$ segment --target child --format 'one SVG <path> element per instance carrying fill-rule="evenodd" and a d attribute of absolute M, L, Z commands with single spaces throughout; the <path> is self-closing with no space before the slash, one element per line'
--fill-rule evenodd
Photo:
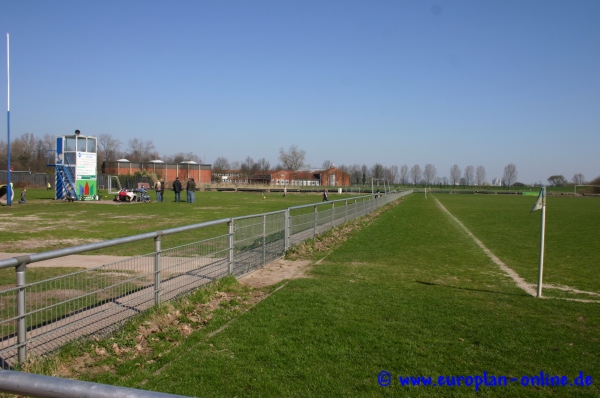
<path fill-rule="evenodd" d="M 19 202 L 19 203 L 24 204 L 26 201 L 26 188 L 23 188 L 21 192 L 21 198 Z"/>

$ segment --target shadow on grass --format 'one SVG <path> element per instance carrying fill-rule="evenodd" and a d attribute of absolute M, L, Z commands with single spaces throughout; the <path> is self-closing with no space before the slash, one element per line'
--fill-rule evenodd
<path fill-rule="evenodd" d="M 495 291 L 488 290 L 482 289 L 477 289 L 460 287 L 449 285 L 441 284 L 430 282 L 415 280 L 415 282 L 426 285 L 432 286 L 436 286 L 450 288 L 459 290 L 463 290 L 480 292 L 496 294 L 504 295 L 519 296 L 528 296 L 529 298 L 529 295 L 523 292 L 524 293 L 511 293 Z"/>

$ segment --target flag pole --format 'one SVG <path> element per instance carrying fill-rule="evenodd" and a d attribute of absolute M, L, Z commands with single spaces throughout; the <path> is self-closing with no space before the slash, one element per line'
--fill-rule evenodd
<path fill-rule="evenodd" d="M 543 271 L 544 253 L 545 231 L 545 224 L 546 202 L 546 187 L 542 187 L 541 196 L 541 224 L 540 243 L 539 266 L 537 296 L 539 299 L 542 295 L 542 285 Z"/>
<path fill-rule="evenodd" d="M 11 174 L 10 165 L 11 167 L 10 148 L 10 63 L 9 58 L 10 54 L 9 47 L 9 33 L 7 33 L 7 144 L 7 196 L 7 206 L 12 206 L 12 197 Z"/>

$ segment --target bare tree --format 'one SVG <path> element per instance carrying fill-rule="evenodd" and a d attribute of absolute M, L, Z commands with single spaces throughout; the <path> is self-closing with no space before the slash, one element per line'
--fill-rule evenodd
<path fill-rule="evenodd" d="M 257 168 L 260 172 L 264 174 L 270 170 L 270 163 L 267 159 L 263 158 L 261 158 L 256 162 Z"/>
<path fill-rule="evenodd" d="M 216 170 L 220 172 L 230 169 L 230 165 L 228 160 L 224 157 L 217 157 L 212 166 L 213 170 Z"/>
<path fill-rule="evenodd" d="M 463 179 L 464 177 L 464 184 L 467 186 L 471 186 L 474 182 L 475 175 L 475 171 L 474 166 L 470 165 L 469 165 L 465 167 Z"/>
<path fill-rule="evenodd" d="M 333 168 L 332 163 L 330 160 L 324 160 L 322 166 L 322 170 L 327 170 L 331 168 L 332 166 Z"/>
<path fill-rule="evenodd" d="M 408 166 L 406 165 L 402 165 L 400 169 L 400 182 L 402 185 L 406 185 L 408 181 L 408 173 L 409 175 Z"/>
<path fill-rule="evenodd" d="M 13 166 L 14 170 L 31 170 L 31 166 L 36 158 L 36 153 L 35 148 L 36 144 L 36 140 L 33 134 L 29 133 L 23 133 L 21 136 L 11 141 L 11 166 Z"/>
<path fill-rule="evenodd" d="M 423 174 L 425 181 L 426 185 L 429 186 L 434 180 L 436 176 L 437 172 L 435 166 L 431 164 L 426 164 L 424 170 Z"/>
<path fill-rule="evenodd" d="M 362 184 L 364 185 L 369 177 L 369 172 L 367 167 L 364 163 L 361 167 L 362 179 Z"/>
<path fill-rule="evenodd" d="M 450 172 L 450 181 L 451 185 L 456 186 L 459 182 L 461 177 L 461 171 L 460 167 L 456 164 L 455 164 L 451 167 Z"/>
<path fill-rule="evenodd" d="M 8 166 L 7 164 L 8 160 L 8 146 L 6 142 L 2 140 L 0 140 L 0 170 L 7 170 Z"/>
<path fill-rule="evenodd" d="M 217 182 L 221 181 L 221 176 L 225 171 L 230 169 L 230 165 L 228 161 L 225 157 L 217 157 L 214 162 L 212 166 L 213 180 Z"/>
<path fill-rule="evenodd" d="M 585 179 L 583 174 L 579 173 L 578 173 L 574 175 L 572 181 L 575 185 L 581 185 L 585 184 Z"/>
<path fill-rule="evenodd" d="M 241 166 L 241 162 L 239 161 L 233 161 L 229 164 L 231 165 L 231 170 L 240 170 Z"/>
<path fill-rule="evenodd" d="M 388 169 L 386 169 L 388 173 L 388 175 L 387 177 L 389 181 L 391 184 L 395 184 L 398 178 L 398 168 L 395 164 Z"/>
<path fill-rule="evenodd" d="M 186 161 L 193 161 L 197 163 L 201 163 L 202 162 L 198 155 L 195 154 L 191 152 L 186 153 L 180 152 L 174 155 L 164 156 L 162 160 L 168 163 L 180 163 Z"/>
<path fill-rule="evenodd" d="M 478 165 L 476 171 L 476 182 L 479 187 L 485 183 L 486 173 L 484 166 L 480 165 Z"/>
<path fill-rule="evenodd" d="M 168 163 L 175 163 L 177 164 L 182 162 L 188 160 L 186 156 L 187 155 L 182 152 L 180 152 L 173 155 L 164 156 L 162 160 Z"/>
<path fill-rule="evenodd" d="M 351 168 L 350 174 L 352 183 L 356 184 L 360 184 L 362 176 L 360 165 L 356 164 L 353 164 Z"/>
<path fill-rule="evenodd" d="M 248 155 L 242 163 L 241 168 L 241 173 L 245 178 L 247 182 L 251 182 L 250 181 L 251 176 L 255 173 L 258 168 L 252 157 L 249 156 Z"/>
<path fill-rule="evenodd" d="M 417 185 L 417 184 L 421 178 L 422 172 L 419 165 L 417 164 L 413 165 L 410 170 L 410 175 L 413 182 L 413 185 Z"/>
<path fill-rule="evenodd" d="M 98 143 L 98 154 L 102 161 L 113 161 L 118 159 L 118 155 L 121 142 L 110 134 L 102 134 L 98 136 L 97 145 Z"/>
<path fill-rule="evenodd" d="M 54 148 L 54 142 L 47 133 L 42 139 L 36 139 L 35 144 L 34 159 L 30 163 L 31 171 L 40 172 L 45 171 L 48 158 L 49 151 Z"/>
<path fill-rule="evenodd" d="M 127 156 L 128 156 L 130 161 L 135 162 L 143 162 L 151 160 L 150 158 L 155 154 L 154 150 L 155 150 L 154 144 L 151 140 L 145 141 L 134 138 L 128 142 L 130 151 Z"/>
<path fill-rule="evenodd" d="M 378 163 L 377 163 L 371 167 L 371 177 L 374 178 L 384 178 L 384 166 Z"/>
<path fill-rule="evenodd" d="M 192 152 L 188 152 L 183 154 L 184 158 L 184 161 L 192 161 L 200 164 L 202 161 L 198 155 Z"/>
<path fill-rule="evenodd" d="M 280 151 L 279 159 L 286 170 L 296 171 L 305 165 L 304 161 L 305 161 L 306 152 L 304 150 L 300 150 L 296 145 L 291 145 L 287 152 L 281 147 L 279 153 Z"/>
<path fill-rule="evenodd" d="M 510 187 L 516 180 L 518 175 L 516 165 L 512 163 L 509 164 L 504 167 L 503 181 L 510 191 Z"/>
<path fill-rule="evenodd" d="M 550 176 L 547 180 L 552 186 L 563 186 L 567 184 L 567 182 L 566 178 L 562 175 L 552 175 L 554 176 Z"/>

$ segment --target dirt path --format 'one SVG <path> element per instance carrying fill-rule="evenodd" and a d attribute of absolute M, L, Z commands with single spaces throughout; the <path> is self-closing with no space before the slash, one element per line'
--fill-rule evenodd
<path fill-rule="evenodd" d="M 242 283 L 255 288 L 260 288 L 278 283 L 286 279 L 294 279 L 306 277 L 310 262 L 306 260 L 300 260 L 292 261 L 283 259 L 279 259 L 251 273 L 240 278 L 239 281 Z"/>

